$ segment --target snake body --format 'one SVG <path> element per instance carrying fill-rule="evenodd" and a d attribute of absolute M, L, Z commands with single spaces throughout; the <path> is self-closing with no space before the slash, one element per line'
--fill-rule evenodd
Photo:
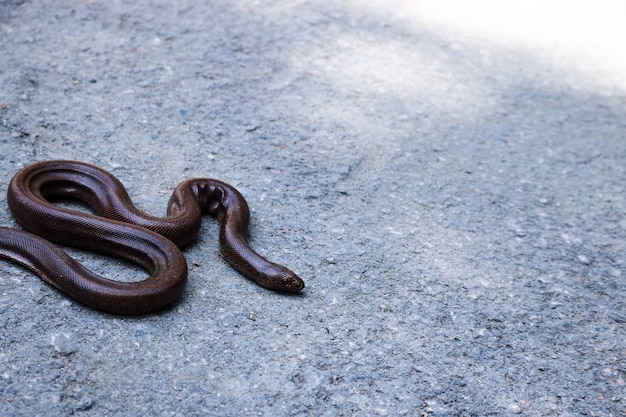
<path fill-rule="evenodd" d="M 304 288 L 304 283 L 295 273 L 283 266 L 271 262 L 254 252 L 248 245 L 249 208 L 244 198 L 234 187 L 215 179 L 199 178 L 184 181 L 175 188 L 168 204 L 166 218 L 154 217 L 136 208 L 123 185 L 115 176 L 96 166 L 74 161 L 46 161 L 27 166 L 18 172 L 11 181 L 7 193 L 7 200 L 14 217 L 28 232 L 0 226 L 0 256 L 25 266 L 40 276 L 43 280 L 82 303 L 102 311 L 118 314 L 142 314 L 160 309 L 180 298 L 187 279 L 187 263 L 179 248 L 193 242 L 199 230 L 202 214 L 209 214 L 218 218 L 220 225 L 219 238 L 222 256 L 233 267 L 243 275 L 261 286 L 272 290 L 295 293 Z M 51 241 L 112 256 L 130 261 L 148 270 L 151 276 L 140 282 L 121 282 L 108 279 L 91 272 L 54 245 Z M 61 207 L 53 203 L 57 199 L 77 199 L 89 206 L 96 214 L 91 214 Z"/>

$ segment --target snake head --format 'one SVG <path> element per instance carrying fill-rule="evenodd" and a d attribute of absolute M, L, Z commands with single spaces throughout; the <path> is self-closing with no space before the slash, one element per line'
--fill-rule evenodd
<path fill-rule="evenodd" d="M 266 278 L 261 285 L 272 290 L 291 293 L 296 293 L 302 290 L 305 286 L 304 281 L 300 278 L 292 271 L 281 265 L 273 264 L 274 271 L 266 276 Z"/>

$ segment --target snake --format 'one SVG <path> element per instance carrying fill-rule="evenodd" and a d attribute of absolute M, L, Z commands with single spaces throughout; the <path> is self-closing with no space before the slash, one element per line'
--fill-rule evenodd
<path fill-rule="evenodd" d="M 7 203 L 14 217 L 26 230 L 0 226 L 0 256 L 27 268 L 55 288 L 81 303 L 98 310 L 113 314 L 130 315 L 150 313 L 164 308 L 180 298 L 187 282 L 188 271 L 186 259 L 180 250 L 195 240 L 200 228 L 202 215 L 207 214 L 218 218 L 220 251 L 223 259 L 242 275 L 262 287 L 279 292 L 299 293 L 306 285 L 293 271 L 261 256 L 248 245 L 250 212 L 246 200 L 236 188 L 224 182 L 209 178 L 197 178 L 186 180 L 176 186 L 169 200 L 165 217 L 156 217 L 136 208 L 123 184 L 113 175 L 100 167 L 82 162 L 65 160 L 53 160 L 31 164 L 18 171 L 10 181 L 7 191 Z M 65 245 L 126 260 L 148 271 L 149 275 L 145 280 L 127 282 L 110 279 L 93 272 L 68 255 L 58 245 Z M 59 200 L 76 200 L 91 209 L 87 212 L 59 205 Z"/>

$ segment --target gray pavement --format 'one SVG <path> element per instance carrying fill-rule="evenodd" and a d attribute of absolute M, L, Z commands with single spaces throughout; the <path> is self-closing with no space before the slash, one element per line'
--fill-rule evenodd
<path fill-rule="evenodd" d="M 140 317 L 111 316 L 80 305 L 42 282 L 37 276 L 6 261 L 0 262 L 0 416 L 626 416 L 626 75 L 624 13 L 621 3 L 505 2 L 416 2 L 298 1 L 0 1 L 0 177 L 3 187 L 22 166 L 45 159 L 76 159 L 104 167 L 123 181 L 139 208 L 162 215 L 171 190 L 184 179 L 197 176 L 214 177 L 237 186 L 252 207 L 251 245 L 264 255 L 295 270 L 308 284 L 303 296 L 286 296 L 259 288 L 236 273 L 219 257 L 215 219 L 206 218 L 199 240 L 184 251 L 190 267 L 189 284 L 181 301 L 163 312 Z M 85 265 L 116 280 L 139 279 L 144 273 L 124 263 L 76 250 L 67 250 Z M 2 198 L 0 224 L 18 228 Z"/>

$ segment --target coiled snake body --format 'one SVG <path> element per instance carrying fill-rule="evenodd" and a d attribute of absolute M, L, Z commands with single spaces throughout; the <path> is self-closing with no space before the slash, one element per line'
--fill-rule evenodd
<path fill-rule="evenodd" d="M 85 163 L 70 161 L 45 161 L 28 166 L 17 173 L 11 181 L 7 193 L 7 200 L 14 217 L 31 233 L 0 226 L 0 256 L 29 268 L 47 282 L 77 300 L 96 309 L 117 314 L 140 314 L 160 309 L 180 298 L 187 279 L 187 264 L 179 248 L 192 242 L 198 233 L 202 213 L 218 217 L 220 225 L 219 239 L 222 255 L 227 262 L 243 275 L 263 287 L 278 291 L 297 292 L 304 288 L 304 282 L 293 272 L 260 256 L 249 247 L 247 241 L 249 210 L 245 199 L 235 188 L 221 181 L 203 178 L 186 180 L 176 187 L 169 201 L 166 218 L 153 217 L 135 207 L 121 182 L 105 170 Z M 120 282 L 107 279 L 88 270 L 49 241 L 93 251 L 130 261 L 148 270 L 151 276 L 138 282 Z M 69 197 L 80 200 L 94 210 L 95 215 L 64 208 L 51 203 L 56 199 Z"/>

